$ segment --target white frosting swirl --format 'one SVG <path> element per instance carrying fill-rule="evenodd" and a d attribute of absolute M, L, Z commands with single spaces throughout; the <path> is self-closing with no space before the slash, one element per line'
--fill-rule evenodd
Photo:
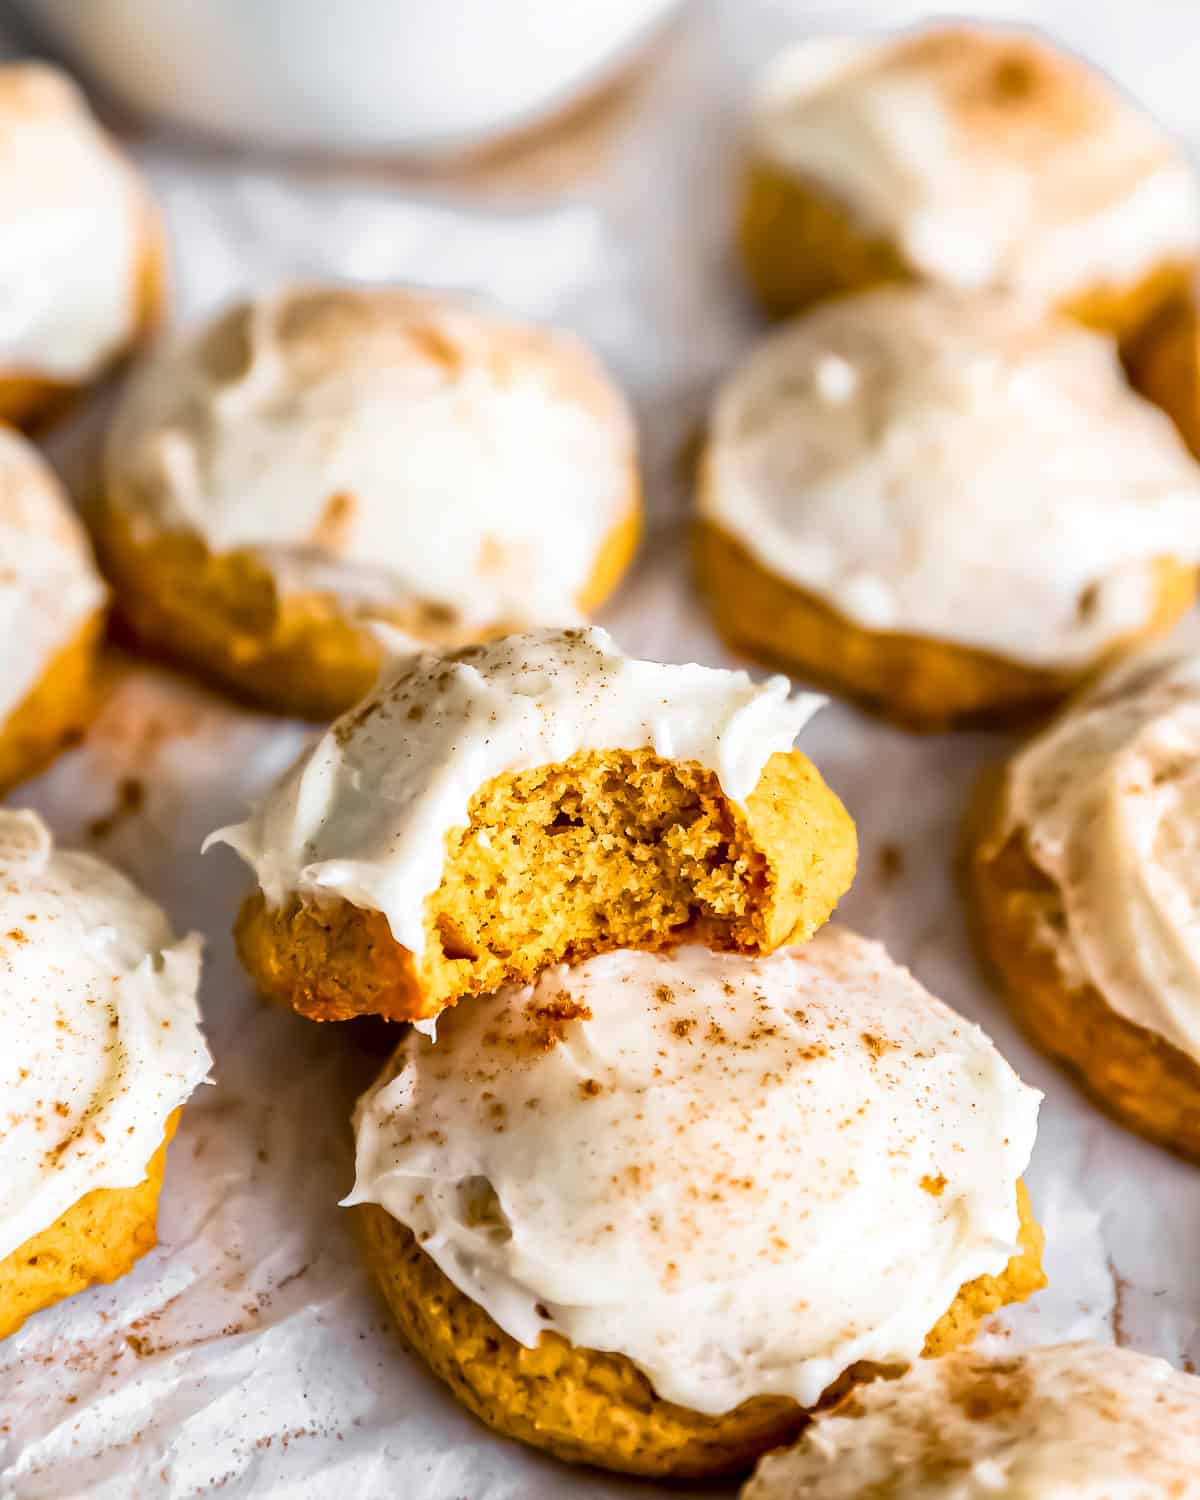
<path fill-rule="evenodd" d="M 206 1077 L 211 1060 L 201 1034 L 196 1000 L 200 960 L 200 938 L 173 939 L 163 912 L 114 869 L 88 854 L 56 850 L 46 825 L 32 812 L 0 811 L 0 1029 L 6 1041 L 0 1051 L 0 1259 L 49 1226 L 92 1189 L 132 1187 L 145 1179 L 147 1163 L 162 1143 L 167 1119 Z"/>
<path fill-rule="evenodd" d="M 856 1360 L 909 1361 L 966 1281 L 1002 1270 L 1017 1248 L 1016 1184 L 1033 1148 L 1039 1095 L 1022 1085 L 982 1032 L 934 999 L 878 945 L 828 925 L 809 944 L 761 958 L 716 954 L 693 944 L 668 955 L 620 951 L 546 972 L 532 988 L 512 987 L 443 1015 L 437 1044 L 411 1033 L 357 1112 L 357 1179 L 348 1203 L 375 1202 L 411 1230 L 448 1279 L 526 1347 L 552 1328 L 579 1347 L 624 1353 L 648 1375 L 659 1396 L 704 1413 L 720 1413 L 757 1394 L 787 1395 L 807 1407 Z"/>
<path fill-rule="evenodd" d="M 94 120 L 83 97 L 65 75 L 39 62 L 0 65 L 0 374 L 78 383 L 92 376 L 129 342 L 138 322 L 139 260 L 144 248 L 146 205 L 140 181 Z"/>
<path fill-rule="evenodd" d="M 652 749 L 663 757 L 697 762 L 715 772 L 726 795 L 737 803 L 748 797 L 772 753 L 790 750 L 797 734 L 823 700 L 813 695 L 790 696 L 790 683 L 781 675 L 757 686 L 745 672 L 650 663 L 624 656 L 604 630 L 533 631 L 451 654 L 397 655 L 386 665 L 372 694 L 323 733 L 245 823 L 217 831 L 208 840 L 230 843 L 252 867 L 269 902 L 278 906 L 291 894 L 327 892 L 385 915 L 395 939 L 416 954 L 424 949 L 424 900 L 440 884 L 447 832 L 466 823 L 469 800 L 482 785 L 498 775 L 562 761 L 581 751 Z"/>
<path fill-rule="evenodd" d="M 1109 1346 L 1077 1343 L 1000 1356 L 966 1351 L 919 1363 L 897 1381 L 878 1381 L 857 1390 L 848 1410 L 819 1416 L 793 1449 L 766 1456 L 739 1500 L 860 1500 L 870 1495 L 893 1500 L 1200 1500 L 1200 1381 L 1155 1358 Z"/>
<path fill-rule="evenodd" d="M 133 381 L 112 429 L 106 459 L 108 497 L 143 533 L 179 528 L 198 535 L 215 554 L 249 547 L 271 571 L 282 592 L 331 592 L 351 608 L 430 605 L 461 631 L 573 620 L 603 543 L 634 507 L 634 431 L 626 403 L 587 350 L 569 336 L 520 324 L 468 299 L 412 289 L 290 285 L 237 307 L 161 352 Z"/>
<path fill-rule="evenodd" d="M 55 476 L 33 446 L 11 429 L 0 426 L 0 639 L 21 647 L 0 652 L 0 725 L 35 686 L 54 654 L 69 644 L 88 616 L 101 607 L 107 595 L 93 562 L 87 540 Z"/>
<path fill-rule="evenodd" d="M 962 294 L 926 286 L 888 288 L 828 303 L 767 338 L 721 390 L 715 405 L 700 513 L 744 545 L 770 572 L 816 594 L 848 618 L 870 629 L 941 638 L 1045 668 L 1083 666 L 1117 638 L 1142 626 L 1154 608 L 1153 559 L 1200 561 L 1200 472 L 1167 417 L 1127 388 L 1111 341 L 995 293 Z"/>
<path fill-rule="evenodd" d="M 778 167 L 819 184 L 843 202 L 869 232 L 890 237 L 915 271 L 960 288 L 1009 287 L 1050 303 L 1099 288 L 1132 285 L 1164 262 L 1191 260 L 1200 237 L 1200 213 L 1195 178 L 1183 152 L 1097 71 L 1021 32 L 952 26 L 891 37 L 809 41 L 784 52 L 765 73 L 752 106 L 752 147 Z"/>
<path fill-rule="evenodd" d="M 1006 775 L 1006 831 L 1021 831 L 1029 857 L 1053 882 L 1061 898 L 1066 928 L 1046 928 L 1043 941 L 1054 948 L 1063 975 L 1072 983 L 1091 982 L 1111 1008 L 1200 1062 L 1200 650 L 1192 637 L 1133 660 L 1107 677 L 1015 756 Z"/>

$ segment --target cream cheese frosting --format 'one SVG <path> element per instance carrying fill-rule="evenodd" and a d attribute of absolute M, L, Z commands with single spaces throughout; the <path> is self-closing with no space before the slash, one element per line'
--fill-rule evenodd
<path fill-rule="evenodd" d="M 0 1053 L 0 1259 L 54 1223 L 65 1211 L 94 1189 L 132 1187 L 145 1179 L 147 1163 L 163 1142 L 167 1119 L 206 1078 L 211 1060 L 200 1030 L 196 998 L 200 961 L 199 937 L 175 941 L 163 912 L 109 865 L 85 853 L 57 850 L 47 826 L 32 812 L 4 810 L 0 814 L 0 1025 L 5 1041 Z"/>
<path fill-rule="evenodd" d="M 1105 1345 L 1076 1343 L 1002 1355 L 962 1352 L 920 1363 L 897 1381 L 878 1381 L 857 1390 L 848 1408 L 818 1417 L 793 1449 L 766 1456 L 741 1493 L 741 1500 L 1021 1500 L 1196 1500 L 1200 1495 L 1200 1379 L 1177 1371 L 1163 1360 Z"/>
<path fill-rule="evenodd" d="M 1090 983 L 1113 1010 L 1200 1062 L 1200 652 L 1194 631 L 1188 637 L 1126 664 L 1109 675 L 1012 759 L 1005 782 L 1006 832 L 1020 831 L 1030 860 L 1053 882 L 1060 896 L 1066 925 L 1045 928 L 1044 940 L 1054 951 L 1062 974 L 1072 984 Z"/>
<path fill-rule="evenodd" d="M 102 606 L 107 595 L 92 559 L 86 537 L 51 469 L 27 440 L 0 425 L 0 639 L 21 646 L 0 653 L 0 725 L 34 687 L 55 653 L 67 646 L 91 614 Z"/>
<path fill-rule="evenodd" d="M 139 264 L 144 248 L 146 210 L 144 194 L 134 170 L 112 146 L 91 115 L 84 98 L 64 74 L 41 63 L 0 64 L 0 374 L 75 383 L 92 376 L 129 342 L 139 320 Z"/>
<path fill-rule="evenodd" d="M 1149 620 L 1155 605 L 1154 559 L 1200 560 L 1200 471 L 1167 418 L 1127 388 L 1112 341 L 1062 320 L 1047 319 L 1027 302 L 994 293 L 960 293 L 929 286 L 888 288 L 825 304 L 766 339 L 722 388 L 715 403 L 699 513 L 750 551 L 766 570 L 808 591 L 866 629 L 931 636 L 1049 669 L 1080 667 Z"/>
<path fill-rule="evenodd" d="M 1017 1181 L 1032 1152 L 1039 1095 L 1022 1085 L 982 1032 L 934 999 L 878 945 L 828 925 L 808 944 L 760 958 L 718 954 L 694 944 L 663 955 L 620 951 L 546 971 L 532 987 L 511 987 L 442 1016 L 437 1043 L 411 1033 L 356 1112 L 357 1175 L 348 1203 L 376 1203 L 409 1229 L 447 1277 L 520 1343 L 532 1347 L 547 1328 L 581 1348 L 622 1353 L 643 1369 L 660 1397 L 704 1413 L 721 1413 L 756 1395 L 787 1395 L 807 1407 L 856 1360 L 910 1361 L 966 1281 L 1002 1270 L 1017 1248 Z"/>
<path fill-rule="evenodd" d="M 636 507 L 634 431 L 627 405 L 591 355 L 569 336 L 523 325 L 469 299 L 412 289 L 292 285 L 241 304 L 160 354 L 134 382 L 112 428 L 106 464 L 108 498 L 141 534 L 176 529 L 198 535 L 212 553 L 251 549 L 282 591 L 332 593 L 349 609 L 428 607 L 459 632 L 574 620 L 604 543 Z"/>
<path fill-rule="evenodd" d="M 468 822 L 468 803 L 480 786 L 499 775 L 563 761 L 580 751 L 651 749 L 666 758 L 697 762 L 715 773 L 726 796 L 739 804 L 751 793 L 772 753 L 790 750 L 797 734 L 823 700 L 808 694 L 793 696 L 785 676 L 756 685 L 745 672 L 647 663 L 624 655 L 605 631 L 597 628 L 558 630 L 546 628 L 444 655 L 403 652 L 389 659 L 372 694 L 323 733 L 244 823 L 217 831 L 208 840 L 228 843 L 252 866 L 268 902 L 278 906 L 291 894 L 329 894 L 384 914 L 395 939 L 416 954 L 424 949 L 423 904 L 441 881 L 447 833 Z"/>
<path fill-rule="evenodd" d="M 1163 264 L 1190 261 L 1200 240 L 1200 206 L 1195 178 L 1183 152 L 1101 74 L 1019 31 L 949 28 L 893 37 L 820 39 L 790 48 L 767 70 L 752 105 L 752 147 L 772 164 L 835 195 L 870 232 L 892 239 L 914 271 L 959 288 L 1008 287 L 1052 303 L 1101 287 L 1132 286 Z"/>

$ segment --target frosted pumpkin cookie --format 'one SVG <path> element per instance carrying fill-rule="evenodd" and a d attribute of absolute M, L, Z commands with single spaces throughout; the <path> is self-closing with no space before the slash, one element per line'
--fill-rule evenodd
<path fill-rule="evenodd" d="M 1111 340 L 1000 294 L 888 287 L 825 304 L 766 339 L 718 393 L 700 476 L 695 551 L 699 583 L 722 632 L 738 647 L 834 685 L 910 725 L 936 727 L 967 715 L 1016 715 L 1056 700 L 1119 652 L 1166 629 L 1192 604 L 1199 551 L 1200 471 L 1166 417 L 1127 388 Z"/>
<path fill-rule="evenodd" d="M 294 285 L 236 306 L 153 360 L 133 383 L 110 431 L 99 532 L 102 556 L 117 587 L 119 607 L 140 636 L 269 706 L 325 718 L 348 707 L 370 689 L 382 656 L 371 623 L 383 619 L 431 646 L 452 647 L 532 624 L 572 624 L 609 594 L 634 552 L 639 506 L 633 422 L 623 398 L 591 355 L 571 337 L 513 321 L 479 303 L 431 291 Z"/>
<path fill-rule="evenodd" d="M 47 415 L 143 339 L 159 321 L 163 297 L 164 255 L 158 220 L 143 181 L 95 121 L 83 97 L 66 75 L 42 63 L 0 64 L 0 419 L 25 424 Z"/>
<path fill-rule="evenodd" d="M 182 1105 L 207 1075 L 210 1059 L 199 1026 L 196 998 L 199 976 L 199 939 L 174 940 L 163 912 L 114 869 L 88 854 L 56 850 L 50 831 L 32 812 L 0 811 L 0 1024 L 5 1040 L 0 1050 L 0 1339 L 13 1332 L 32 1314 L 90 1285 L 120 1277 L 155 1244 L 156 1213 L 166 1149 Z"/>
<path fill-rule="evenodd" d="M 857 1380 L 969 1340 L 983 1315 L 1042 1286 L 1040 1236 L 1019 1183 L 1034 1142 L 1039 1095 L 1022 1085 L 982 1032 L 934 999 L 878 945 L 827 926 L 808 944 L 756 959 L 685 945 L 666 955 L 619 951 L 544 972 L 533 987 L 510 987 L 444 1016 L 435 1044 L 411 1030 L 356 1113 L 357 1175 L 353 1193 L 368 1261 L 406 1340 L 472 1411 L 500 1431 L 569 1459 L 652 1476 L 696 1476 L 734 1471 L 797 1431 L 811 1409 Z"/>
<path fill-rule="evenodd" d="M 981 783 L 967 828 L 968 892 L 979 949 L 1001 977 L 1015 1014 L 1041 1047 L 1071 1065 L 1104 1103 L 1135 1130 L 1200 1159 L 1200 729 L 1200 655 L 1192 641 L 1129 662 L 1069 707 L 1059 719 Z"/>
<path fill-rule="evenodd" d="M 394 1020 L 427 1020 L 459 997 L 533 979 L 547 965 L 618 947 L 657 948 L 691 938 L 752 953 L 806 938 L 825 920 L 854 877 L 855 826 L 812 764 L 791 745 L 820 700 L 790 697 L 786 678 L 755 685 L 745 673 L 651 663 L 627 657 L 599 629 L 546 629 L 451 653 L 399 655 L 386 666 L 372 695 L 329 729 L 279 782 L 249 821 L 212 835 L 233 846 L 254 869 L 261 888 L 243 906 L 236 931 L 241 958 L 264 992 L 319 1020 L 373 1012 Z"/>
<path fill-rule="evenodd" d="M 88 722 L 93 704 L 94 663 L 106 596 L 85 535 L 54 474 L 34 448 L 14 430 L 0 425 L 0 636 L 7 645 L 0 655 L 0 791 L 42 769 Z"/>
<path fill-rule="evenodd" d="M 818 1416 L 793 1449 L 765 1457 L 739 1500 L 1196 1500 L 1200 1495 L 1200 1381 L 1155 1358 L 1111 1346 L 1077 1343 L 998 1356 L 966 1351 L 916 1365 L 897 1381 L 880 1381 L 858 1389 L 839 1409 Z"/>
<path fill-rule="evenodd" d="M 752 285 L 771 312 L 787 314 L 825 297 L 892 280 L 921 280 L 959 289 L 1007 288 L 1124 339 L 1187 283 L 1200 237 L 1197 185 L 1184 152 L 1101 74 L 1029 33 L 950 25 L 895 36 L 811 40 L 784 52 L 765 73 L 752 104 L 747 168 L 740 211 L 740 249 Z"/>

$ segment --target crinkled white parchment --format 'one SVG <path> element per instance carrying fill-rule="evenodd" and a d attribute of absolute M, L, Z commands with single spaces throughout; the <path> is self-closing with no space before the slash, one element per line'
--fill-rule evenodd
<path fill-rule="evenodd" d="M 232 817 L 293 756 L 307 729 L 248 713 L 167 672 L 127 663 L 88 742 L 13 800 L 40 808 L 61 838 L 106 853 L 164 902 L 178 928 L 207 934 L 203 1001 L 218 1082 L 194 1097 L 170 1152 L 158 1247 L 126 1278 L 40 1315 L 0 1346 L 0 1497 L 27 1500 L 220 1496 L 300 1500 L 631 1500 L 663 1491 L 565 1467 L 489 1435 L 400 1350 L 360 1268 L 338 1200 L 351 1184 L 349 1108 L 381 1058 L 373 1029 L 320 1027 L 256 1002 L 236 963 L 228 933 L 245 877 L 227 849 L 199 857 L 202 835 Z M 748 74 L 780 38 L 859 17 L 908 19 L 917 7 L 720 0 L 689 13 L 567 176 L 508 173 L 405 186 L 389 171 L 332 174 L 256 162 L 152 137 L 138 147 L 168 213 L 179 318 L 283 274 L 324 274 L 480 288 L 528 314 L 575 327 L 601 350 L 635 398 L 642 424 L 650 530 L 639 563 L 604 620 L 628 650 L 668 660 L 728 661 L 689 590 L 685 556 L 686 456 L 714 383 L 757 332 L 729 252 L 729 216 L 738 106 Z M 1049 1291 L 996 1325 L 1011 1341 L 1114 1337 L 1181 1362 L 1200 1360 L 1200 1172 L 1114 1128 L 1020 1038 L 980 979 L 967 948 L 950 867 L 963 800 L 978 767 L 1007 750 L 1000 735 L 915 739 L 833 704 L 802 737 L 860 823 L 862 872 L 840 915 L 888 945 L 936 994 L 983 1023 L 1025 1077 L 1047 1093 L 1030 1187 L 1048 1238 Z M 1065 37 L 1106 64 L 1177 129 L 1200 141 L 1200 94 L 1191 75 L 1192 10 L 1164 0 L 1131 6 L 1025 2 L 1007 12 L 1054 19 Z M 103 397 L 54 443 L 68 475 L 84 485 Z"/>

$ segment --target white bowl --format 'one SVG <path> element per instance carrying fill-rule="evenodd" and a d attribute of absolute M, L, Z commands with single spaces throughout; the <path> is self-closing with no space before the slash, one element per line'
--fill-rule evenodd
<path fill-rule="evenodd" d="M 206 133 L 276 147 L 348 150 L 454 151 L 524 127 L 602 79 L 621 62 L 677 0 L 342 0 L 49 0 L 20 0 L 26 14 L 117 95 L 140 111 L 170 118 Z"/>

